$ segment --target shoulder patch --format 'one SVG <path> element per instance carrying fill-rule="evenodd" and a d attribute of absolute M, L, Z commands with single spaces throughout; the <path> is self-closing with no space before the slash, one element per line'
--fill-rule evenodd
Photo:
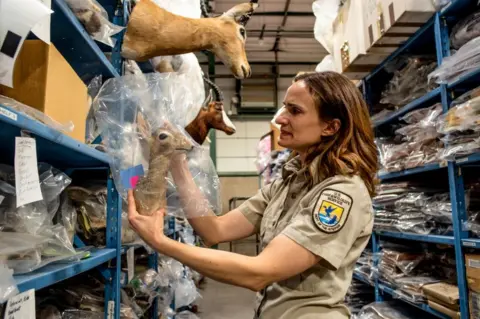
<path fill-rule="evenodd" d="M 321 192 L 316 204 L 312 213 L 314 224 L 322 231 L 326 233 L 335 233 L 341 230 L 349 215 L 353 200 L 350 196 L 340 191 L 330 189 L 326 189 Z"/>

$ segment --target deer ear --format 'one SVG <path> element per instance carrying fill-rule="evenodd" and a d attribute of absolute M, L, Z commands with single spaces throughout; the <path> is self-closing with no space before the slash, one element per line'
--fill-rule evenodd
<path fill-rule="evenodd" d="M 235 20 L 238 23 L 245 25 L 248 20 L 253 13 L 258 7 L 258 3 L 248 2 L 250 3 L 243 3 L 235 6 L 223 14 L 222 17 L 230 18 Z"/>
<path fill-rule="evenodd" d="M 205 99 L 202 105 L 202 108 L 206 110 L 207 108 L 208 110 L 208 106 L 213 100 L 212 88 L 211 90 L 210 88 L 208 96 Z"/>
<path fill-rule="evenodd" d="M 136 121 L 137 123 L 137 129 L 140 134 L 143 138 L 147 138 L 151 135 L 151 131 L 150 126 L 147 120 L 146 120 L 141 112 L 138 112 Z"/>

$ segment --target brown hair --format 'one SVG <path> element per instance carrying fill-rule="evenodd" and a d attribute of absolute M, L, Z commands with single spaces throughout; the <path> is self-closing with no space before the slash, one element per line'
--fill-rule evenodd
<path fill-rule="evenodd" d="M 378 162 L 376 146 L 374 142 L 374 135 L 367 106 L 359 90 L 347 77 L 335 72 L 314 72 L 295 76 L 294 82 L 301 81 L 305 83 L 313 97 L 320 118 L 324 121 L 336 119 L 340 120 L 341 125 L 337 133 L 331 136 L 322 137 L 321 141 L 316 145 L 312 146 L 307 155 L 305 164 L 309 166 L 309 171 L 314 185 L 326 178 L 338 175 L 359 175 L 364 182 L 371 196 L 375 194 L 376 176 Z"/>

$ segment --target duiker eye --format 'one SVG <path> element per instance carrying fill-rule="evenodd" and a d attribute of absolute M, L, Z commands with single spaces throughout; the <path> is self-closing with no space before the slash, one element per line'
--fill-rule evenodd
<path fill-rule="evenodd" d="M 240 28 L 239 32 L 240 30 L 240 34 L 244 40 L 245 38 L 246 40 L 246 32 L 245 28 Z"/>
<path fill-rule="evenodd" d="M 160 140 L 164 140 L 168 138 L 168 135 L 165 133 L 161 133 L 160 135 L 159 133 L 159 138 Z"/>

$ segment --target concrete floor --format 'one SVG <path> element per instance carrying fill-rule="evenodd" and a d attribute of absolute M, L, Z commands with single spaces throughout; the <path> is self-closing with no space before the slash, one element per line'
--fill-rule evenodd
<path fill-rule="evenodd" d="M 252 319 L 254 315 L 254 311 L 253 306 L 255 297 L 255 293 L 250 290 L 221 283 L 207 278 L 200 291 L 202 298 L 197 302 L 198 306 L 198 311 L 197 316 L 202 319 Z M 233 252 L 251 256 L 255 255 L 255 243 L 250 239 L 248 240 L 234 243 Z M 218 249 L 229 250 L 229 244 L 221 244 Z"/>

